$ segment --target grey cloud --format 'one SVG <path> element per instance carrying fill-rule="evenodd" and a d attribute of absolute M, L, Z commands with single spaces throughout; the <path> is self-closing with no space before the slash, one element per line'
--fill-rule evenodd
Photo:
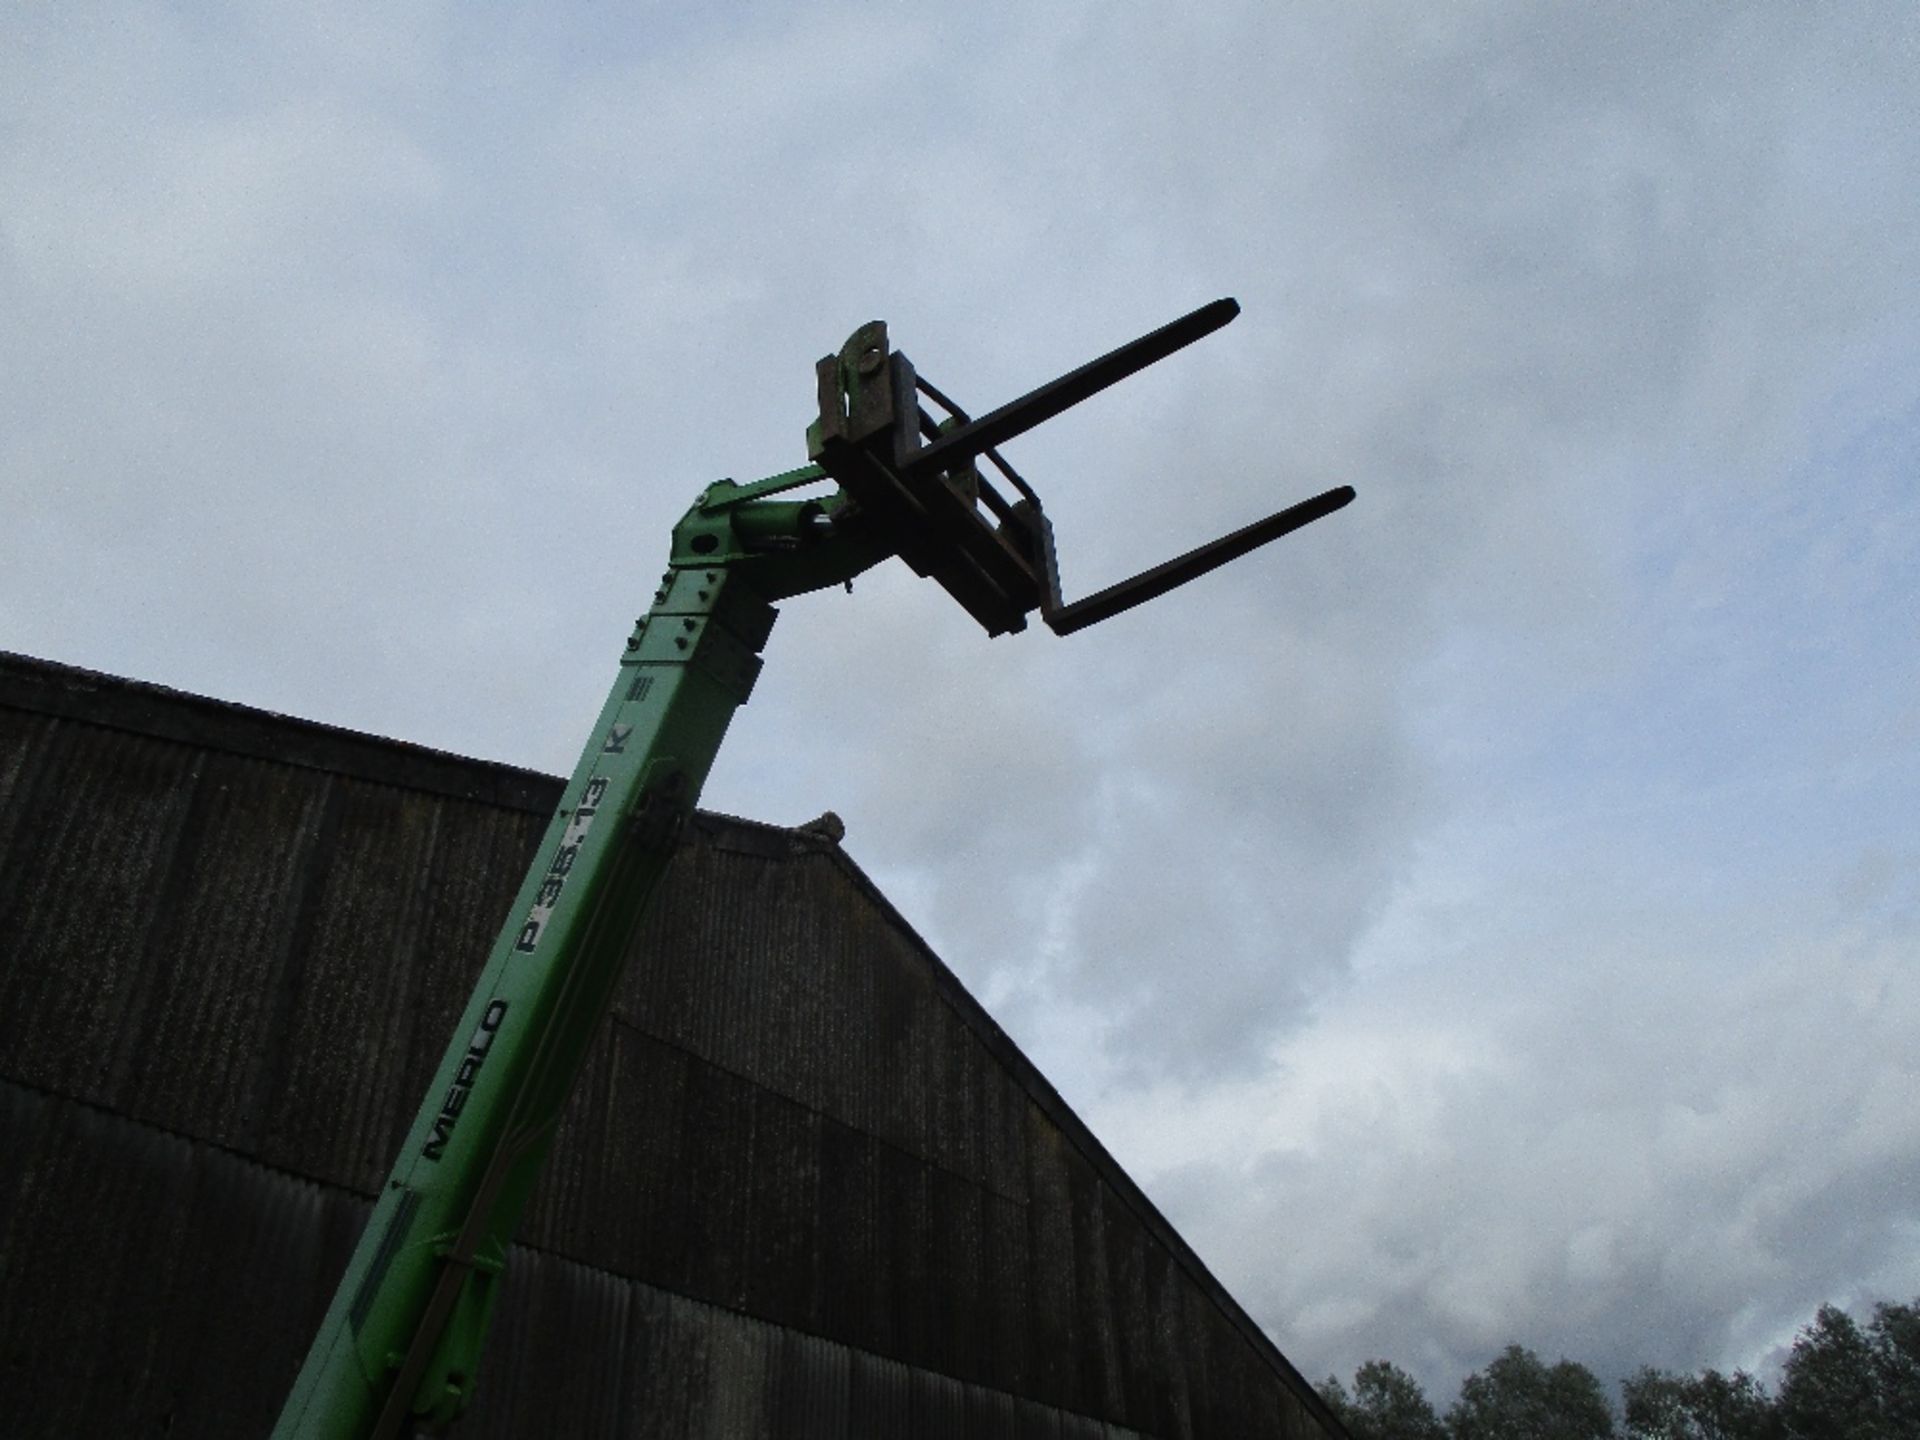
<path fill-rule="evenodd" d="M 1238 1289 L 1285 1335 L 1345 1372 L 1367 1357 L 1386 1354 L 1416 1368 L 1439 1396 L 1516 1335 L 1544 1353 L 1568 1353 L 1614 1379 L 1640 1366 L 1756 1365 L 1824 1300 L 1862 1298 L 1833 1292 L 1836 1276 L 1881 1274 L 1910 1231 L 1920 1144 L 1907 1042 L 1920 1000 L 1906 961 L 1915 938 L 1910 927 L 1839 945 L 1797 928 L 1764 958 L 1716 947 L 1710 915 L 1676 926 L 1688 958 L 1672 958 L 1656 930 L 1595 943 L 1570 934 L 1528 956 L 1483 957 L 1479 967 L 1499 994 L 1432 974 L 1367 986 L 1367 1008 L 1341 1007 L 1348 1042 L 1326 1053 L 1283 1046 L 1271 1095 L 1312 1127 L 1252 1160 L 1172 1170 L 1164 1197 Z M 1454 1050 L 1395 1049 L 1427 1028 L 1463 1039 Z M 1570 968 L 1583 975 L 1570 1004 L 1563 977 Z"/>
<path fill-rule="evenodd" d="M 1913 17 L 1905 6 L 1564 12 L 1490 4 L 1382 12 L 1341 5 L 1217 9 L 1173 19 L 1088 6 L 930 18 L 829 6 L 771 24 L 649 16 L 645 36 L 570 9 L 514 20 L 419 7 L 364 31 L 266 20 L 198 29 L 139 12 L 65 10 L 1 51 L 0 364 L 0 602 L 10 646 L 491 757 L 565 768 L 677 516 L 706 480 L 798 464 L 816 357 L 869 317 L 964 403 L 990 405 L 1221 292 L 1247 307 L 1230 330 L 1009 447 L 1049 500 L 1076 594 L 1333 483 L 1360 487 L 1355 507 L 1152 608 L 1079 636 L 992 640 L 904 568 L 789 605 L 706 799 L 772 821 L 843 813 L 850 847 L 1123 1153 L 1309 1370 L 1385 1353 L 1444 1383 L 1511 1338 L 1605 1364 L 1742 1358 L 1859 1275 L 1885 1276 L 1911 1148 L 1887 1106 L 1904 1073 L 1819 998 L 1845 992 L 1841 916 L 1800 927 L 1813 970 L 1769 958 L 1767 989 L 1726 949 L 1704 973 L 1685 952 L 1702 932 L 1636 928 L 1647 897 L 1715 883 L 1729 934 L 1764 943 L 1766 880 L 1808 863 L 1743 847 L 1757 829 L 1910 858 L 1911 703 L 1888 698 L 1911 664 L 1881 617 L 1900 614 L 1920 231 Z M 1770 680 L 1777 611 L 1750 593 L 1787 550 L 1799 649 L 1838 656 L 1819 697 Z M 1846 497 L 1800 498 L 1810 437 L 1828 412 L 1883 437 Z M 1210 1117 L 1211 1155 L 1169 1150 L 1150 1097 L 1174 1092 Z M 1787 749 L 1795 774 L 1719 711 L 1836 737 Z M 1800 787 L 1769 810 L 1724 796 Z M 1882 634 L 1841 644 L 1860 609 Z M 1867 866 L 1854 891 L 1902 894 Z"/>

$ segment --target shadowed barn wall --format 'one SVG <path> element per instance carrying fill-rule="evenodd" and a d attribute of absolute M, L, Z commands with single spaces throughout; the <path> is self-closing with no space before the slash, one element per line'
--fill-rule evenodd
<path fill-rule="evenodd" d="M 835 844 L 804 831 L 698 816 L 630 959 L 522 1228 L 465 1435 L 916 1437 L 1339 1435 L 1318 1400 L 1042 1078 Z M 17 657 L 0 657 L 0 1276 L 0 1433 L 260 1436 L 271 1424 L 559 793 L 557 780 Z"/>

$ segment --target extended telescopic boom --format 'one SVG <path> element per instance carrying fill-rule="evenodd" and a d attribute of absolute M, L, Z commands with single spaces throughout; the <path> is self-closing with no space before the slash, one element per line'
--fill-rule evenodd
<path fill-rule="evenodd" d="M 817 366 L 821 414 L 808 431 L 811 465 L 748 485 L 712 484 L 673 530 L 669 568 L 624 649 L 616 679 L 291 1392 L 274 1436 L 352 1440 L 444 1431 L 467 1405 L 510 1242 L 634 933 L 665 870 L 735 709 L 749 697 L 780 599 L 841 583 L 895 554 L 937 580 L 992 634 L 1021 630 L 1033 611 L 1064 635 L 1155 597 L 1349 502 L 1352 489 L 1334 489 L 1069 606 L 1060 599 L 1051 527 L 1034 492 L 999 456 L 997 446 L 1232 320 L 1239 307 L 1222 299 L 972 421 L 888 348 L 885 325 L 874 321 Z M 1021 497 L 1010 503 L 982 478 L 974 462 L 984 455 Z M 812 499 L 777 498 L 831 479 L 837 488 Z M 939 424 L 918 405 L 923 392 L 950 415 Z"/>

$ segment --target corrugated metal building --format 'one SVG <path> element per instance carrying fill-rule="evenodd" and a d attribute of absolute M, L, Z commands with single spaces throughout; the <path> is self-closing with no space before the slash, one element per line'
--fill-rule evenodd
<path fill-rule="evenodd" d="M 1338 1436 L 1323 1405 L 1036 1071 L 836 845 L 808 833 L 701 815 L 626 970 L 523 1228 L 466 1436 Z M 145 1435 L 261 1437 L 272 1421 L 560 790 L 557 780 L 18 657 L 0 657 L 0 1416 L 5 1436 Z"/>

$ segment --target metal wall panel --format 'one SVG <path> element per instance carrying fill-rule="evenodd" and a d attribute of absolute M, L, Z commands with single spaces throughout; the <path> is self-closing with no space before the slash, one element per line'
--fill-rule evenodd
<path fill-rule="evenodd" d="M 291 1367 L 319 1315 L 352 1239 L 364 1208 L 217 1150 L 76 1101 L 0 1081 L 0 1150 L 18 1170 L 16 1196 L 0 1238 L 0 1363 L 8 1435 L 39 1436 L 140 1433 L 260 1434 L 270 1427 L 292 1377 Z"/>
<path fill-rule="evenodd" d="M 172 863 L 200 756 L 178 746 L 127 736 L 102 745 L 88 728 L 58 723 L 41 731 L 46 751 L 14 799 L 23 811 L 0 858 L 0 932 L 17 958 L 84 951 L 88 963 L 58 965 L 10 962 L 0 972 L 0 1055 L 11 1057 L 12 1072 L 51 1091 L 112 1104 L 114 1054 L 127 1045 L 126 1030 L 137 1024 L 146 957 L 152 937 L 150 921 Z"/>
<path fill-rule="evenodd" d="M 777 1365 L 771 1392 L 771 1411 L 778 1416 L 778 1433 L 793 1440 L 843 1440 L 854 1433 L 851 1428 L 851 1377 L 853 1350 L 812 1335 L 784 1329 L 778 1335 Z"/>
<path fill-rule="evenodd" d="M 1060 1440 L 1062 1415 L 1059 1411 L 1026 1397 L 1019 1397 L 1015 1407 L 1016 1440 Z"/>
<path fill-rule="evenodd" d="M 195 781 L 180 852 L 168 878 L 169 894 L 142 917 L 150 935 L 145 992 L 126 1012 L 136 1042 L 118 1059 L 122 1082 L 112 1087 L 111 1102 L 125 1113 L 165 1126 L 191 1117 L 195 1131 L 214 1143 L 235 1147 L 256 1145 L 265 1116 L 266 1034 L 285 1007 L 278 1003 L 302 900 L 318 869 L 313 854 L 329 786 L 288 768 L 219 753 L 207 753 Z"/>
<path fill-rule="evenodd" d="M 629 1433 L 626 1388 L 633 1287 L 616 1276 L 536 1250 L 517 1246 L 512 1256 L 512 1284 L 502 1302 L 478 1381 L 480 1399 L 473 1414 L 491 1433 L 506 1436 L 565 1435 L 612 1440 Z"/>
<path fill-rule="evenodd" d="M 967 1422 L 966 1387 L 952 1377 L 924 1369 L 914 1369 L 911 1376 L 910 1395 L 910 1424 L 906 1432 L 917 1440 L 966 1440 Z"/>
<path fill-rule="evenodd" d="M 863 1351 L 855 1351 L 852 1357 L 849 1433 L 858 1436 L 913 1436 L 910 1369 L 902 1363 Z"/>
<path fill-rule="evenodd" d="M 85 1104 L 0 1081 L 0 1145 L 19 1162 L 0 1194 L 0 1265 L 8 1279 L 0 1326 L 7 1435 L 166 1433 L 193 1436 L 257 1436 L 270 1427 L 307 1339 L 368 1210 L 365 1200 Z M 963 1437 L 1137 1433 L 824 1339 L 531 1248 L 515 1246 L 476 1401 L 463 1433 L 475 1439 L 540 1434 L 858 1440 L 880 1434 Z M 136 1195 L 139 1205 L 99 1202 Z"/>
<path fill-rule="evenodd" d="M 1058 1131 L 1036 1115 L 1030 1126 L 1031 1142 L 1029 1148 L 1031 1196 L 1027 1217 L 1030 1300 L 1029 1333 L 1031 1361 L 1026 1378 L 1029 1393 L 1054 1405 L 1071 1406 L 1082 1402 L 1085 1330 L 1096 1321 L 1077 1296 L 1072 1206 L 1065 1141 Z"/>
<path fill-rule="evenodd" d="M 328 842 L 313 862 L 321 869 L 275 1001 L 287 1011 L 285 1029 L 265 1051 L 271 1082 L 257 1146 L 262 1158 L 285 1169 L 304 1170 L 371 1192 L 382 1182 L 422 1087 L 409 1074 L 408 1022 L 414 1014 L 414 985 L 439 815 L 438 800 L 383 786 L 338 779 L 330 783 Z"/>

